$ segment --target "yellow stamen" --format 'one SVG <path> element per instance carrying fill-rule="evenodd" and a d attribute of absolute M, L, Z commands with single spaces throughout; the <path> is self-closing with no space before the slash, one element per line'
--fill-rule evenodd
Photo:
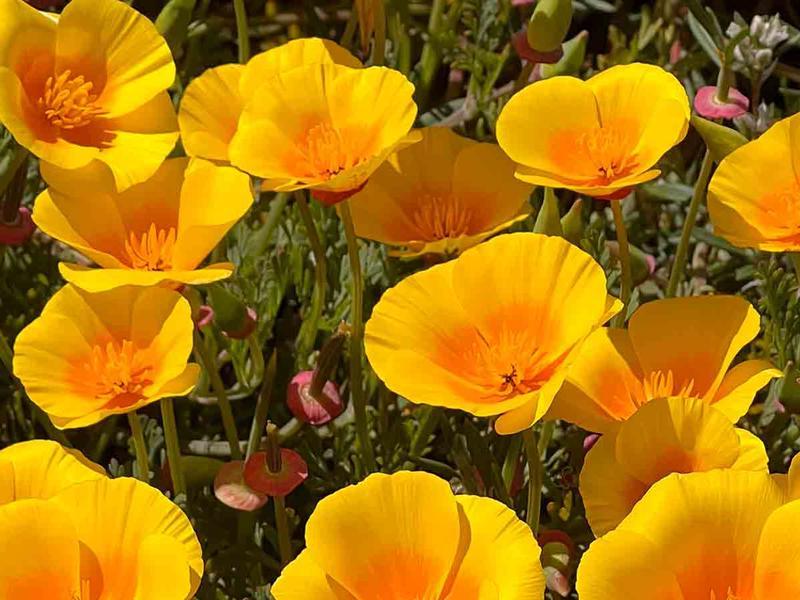
<path fill-rule="evenodd" d="M 608 182 L 627 174 L 635 164 L 635 157 L 629 156 L 630 146 L 627 141 L 627 136 L 623 130 L 612 127 L 602 127 L 583 134 L 580 139 L 580 143 L 584 148 L 592 164 L 596 166 L 599 179 L 603 181 Z"/>
<path fill-rule="evenodd" d="M 172 265 L 172 258 L 176 241 L 176 229 L 171 227 L 167 230 L 156 228 L 155 224 L 151 224 L 149 230 L 138 236 L 132 231 L 125 243 L 125 249 L 129 259 L 130 266 L 134 269 L 152 271 L 162 271 L 170 269 Z"/>
<path fill-rule="evenodd" d="M 124 340 L 120 346 L 111 341 L 103 345 L 98 345 L 93 348 L 91 356 L 85 366 L 86 375 L 91 377 L 95 392 L 95 396 L 117 404 L 125 405 L 134 403 L 143 397 L 143 390 L 153 382 L 149 377 L 153 368 L 147 359 L 146 355 L 141 351 L 129 340 Z"/>
<path fill-rule="evenodd" d="M 308 129 L 298 141 L 297 147 L 302 157 L 295 167 L 310 177 L 320 177 L 324 179 L 330 179 L 345 170 L 353 167 L 360 163 L 364 158 L 359 152 L 353 136 L 344 135 L 329 123 L 323 122 Z"/>
<path fill-rule="evenodd" d="M 82 76 L 72 77 L 72 71 L 68 69 L 56 77 L 49 77 L 46 82 L 43 94 L 37 101 L 37 106 L 43 111 L 45 116 L 54 126 L 64 129 L 73 129 L 82 127 L 92 122 L 94 118 L 104 113 L 103 109 L 95 104 L 98 96 L 91 93 L 95 85 Z"/>
<path fill-rule="evenodd" d="M 631 398 L 636 406 L 640 406 L 650 401 L 658 398 L 675 397 L 693 397 L 694 391 L 694 380 L 681 382 L 677 382 L 672 371 L 655 371 L 645 376 L 644 380 L 640 382 L 640 386 L 630 390 Z"/>
<path fill-rule="evenodd" d="M 414 202 L 417 207 L 411 215 L 411 221 L 419 230 L 422 241 L 456 238 L 468 234 L 473 216 L 470 210 L 464 207 L 457 197 L 448 193 L 440 194 L 424 193 L 415 196 Z"/>

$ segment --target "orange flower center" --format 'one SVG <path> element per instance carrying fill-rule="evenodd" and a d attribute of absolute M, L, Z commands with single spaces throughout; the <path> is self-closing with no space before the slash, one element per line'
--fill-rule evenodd
<path fill-rule="evenodd" d="M 308 177 L 330 179 L 342 172 L 359 164 L 363 159 L 358 143 L 358 136 L 346 135 L 335 128 L 328 122 L 321 122 L 311 127 L 301 136 L 296 145 L 300 155 L 293 166 L 299 172 Z"/>
<path fill-rule="evenodd" d="M 37 105 L 42 111 L 51 124 L 62 129 L 76 129 L 87 125 L 104 112 L 102 108 L 96 105 L 97 96 L 91 93 L 94 86 L 92 82 L 88 81 L 82 76 L 73 77 L 71 70 L 67 69 L 55 77 L 49 77 L 46 81 L 43 94 L 37 101 Z"/>
<path fill-rule="evenodd" d="M 128 257 L 130 266 L 134 269 L 152 271 L 161 271 L 168 270 L 172 265 L 172 258 L 176 241 L 176 230 L 172 226 L 167 230 L 156 228 L 155 224 L 151 224 L 147 231 L 138 236 L 132 231 L 125 243 L 125 250 Z"/>
<path fill-rule="evenodd" d="M 411 216 L 412 223 L 418 228 L 422 240 L 438 240 L 450 238 L 456 238 L 468 234 L 473 217 L 472 212 L 463 205 L 457 197 L 449 193 L 443 194 L 423 193 L 415 196 L 414 203 L 416 207 Z"/>
<path fill-rule="evenodd" d="M 630 147 L 627 132 L 623 129 L 611 126 L 583 133 L 578 141 L 584 150 L 590 162 L 595 166 L 600 180 L 606 183 L 629 174 L 635 164 L 635 158 L 626 154 Z"/>
<path fill-rule="evenodd" d="M 766 195 L 762 200 L 764 224 L 782 231 L 786 231 L 787 235 L 797 235 L 800 228 L 800 182 L 796 182 L 790 185 Z"/>
<path fill-rule="evenodd" d="M 728 587 L 727 594 L 724 598 L 720 596 L 718 597 L 714 591 L 715 590 L 711 590 L 709 600 L 746 600 L 746 598 L 736 595 L 732 590 L 732 588 Z"/>
<path fill-rule="evenodd" d="M 84 374 L 93 385 L 96 397 L 102 399 L 119 406 L 128 406 L 142 399 L 144 389 L 153 382 L 150 377 L 153 368 L 145 353 L 135 347 L 132 341 L 125 340 L 119 345 L 113 342 L 94 346 L 91 356 L 84 366 Z"/>
<path fill-rule="evenodd" d="M 642 381 L 630 391 L 634 404 L 638 407 L 654 399 L 670 397 L 693 397 L 694 393 L 694 380 L 679 383 L 675 380 L 675 376 L 671 370 L 663 371 L 658 370 L 646 375 Z"/>

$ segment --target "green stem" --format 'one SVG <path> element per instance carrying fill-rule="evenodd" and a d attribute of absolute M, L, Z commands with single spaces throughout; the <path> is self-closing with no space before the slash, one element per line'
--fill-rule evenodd
<path fill-rule="evenodd" d="M 276 496 L 273 500 L 275 513 L 276 527 L 278 540 L 278 544 L 281 562 L 281 566 L 284 567 L 292 560 L 292 549 L 289 531 L 288 520 L 284 497 L 280 496 Z"/>
<path fill-rule="evenodd" d="M 180 445 L 174 409 L 174 402 L 172 398 L 163 398 L 160 402 L 167 457 L 175 496 L 186 495 L 186 486 L 181 457 Z"/>
<path fill-rule="evenodd" d="M 266 424 L 271 401 L 277 367 L 277 353 L 273 351 L 269 361 L 257 402 L 246 449 L 246 456 L 250 457 L 254 452 L 258 451 L 261 440 L 262 433 L 264 432 Z"/>
<path fill-rule="evenodd" d="M 5 367 L 9 374 L 13 376 L 13 351 L 7 339 L 4 334 L 0 331 L 0 361 Z"/>
<path fill-rule="evenodd" d="M 250 355 L 252 376 L 250 380 L 253 386 L 257 384 L 263 379 L 264 369 L 264 360 L 258 333 L 256 328 L 247 338 L 248 351 Z"/>
<path fill-rule="evenodd" d="M 442 60 L 442 52 L 439 39 L 439 30 L 444 20 L 445 0 L 433 0 L 428 26 L 428 38 L 422 51 L 420 61 L 420 79 L 417 87 L 418 99 L 422 107 L 427 107 L 430 91 Z"/>
<path fill-rule="evenodd" d="M 350 379 L 351 395 L 354 411 L 356 430 L 362 455 L 366 469 L 371 473 L 377 470 L 374 454 L 370 439 L 367 420 L 366 399 L 364 395 L 362 376 L 363 332 L 363 276 L 359 253 L 358 243 L 348 201 L 339 204 L 339 214 L 344 227 L 351 272 L 351 301 L 350 368 Z"/>
<path fill-rule="evenodd" d="M 242 452 L 239 444 L 238 433 L 232 407 L 215 361 L 211 356 L 205 342 L 198 332 L 195 332 L 195 349 L 208 375 L 219 406 L 226 436 L 230 445 L 232 460 L 242 460 Z"/>
<path fill-rule="evenodd" d="M 541 498 L 543 482 L 543 471 L 540 453 L 536 436 L 532 428 L 530 428 L 522 432 L 529 472 L 528 495 L 526 521 L 534 534 L 538 534 L 541 508 Z"/>
<path fill-rule="evenodd" d="M 244 64 L 250 59 L 250 45 L 248 23 L 245 4 L 244 0 L 233 0 L 236 21 L 238 42 L 238 55 L 239 63 Z"/>
<path fill-rule="evenodd" d="M 625 306 L 616 318 L 616 324 L 618 327 L 624 325 L 626 319 L 628 307 L 632 290 L 632 282 L 631 259 L 627 233 L 622 212 L 622 200 L 612 200 L 610 203 L 613 214 L 617 236 L 618 247 L 621 270 L 621 300 Z"/>
<path fill-rule="evenodd" d="M 525 62 L 522 67 L 521 71 L 514 83 L 513 90 L 513 94 L 521 90 L 527 86 L 534 68 L 535 64 L 531 62 Z"/>
<path fill-rule="evenodd" d="M 353 6 L 344 31 L 340 41 L 340 45 L 345 48 L 350 49 L 352 45 L 358 21 L 358 10 Z"/>
<path fill-rule="evenodd" d="M 706 150 L 692 197 L 683 226 L 680 242 L 677 248 L 666 292 L 666 297 L 674 297 L 677 292 L 678 286 L 683 277 L 690 242 L 700 206 L 705 196 L 713 165 L 713 159 L 710 152 Z"/>
<path fill-rule="evenodd" d="M 149 471 L 148 456 L 143 431 L 139 417 L 135 410 L 127 413 L 127 416 L 134 443 L 137 477 L 145 483 L 149 483 Z"/>
<path fill-rule="evenodd" d="M 310 313 L 304 321 L 300 335 L 298 353 L 301 358 L 305 358 L 313 347 L 319 328 L 319 323 L 325 303 L 327 292 L 327 260 L 325 250 L 321 242 L 320 237 L 304 192 L 300 190 L 295 193 L 295 200 L 299 210 L 315 260 L 315 285 Z"/>
<path fill-rule="evenodd" d="M 372 64 L 375 66 L 383 66 L 385 62 L 386 36 L 386 31 L 387 27 L 384 0 L 379 0 L 375 2 L 375 13 L 374 17 L 375 21 L 374 42 L 372 57 Z"/>
<path fill-rule="evenodd" d="M 798 284 L 800 284 L 800 253 L 796 252 L 790 252 L 789 255 L 790 260 L 795 270 L 796 275 L 798 280 Z"/>

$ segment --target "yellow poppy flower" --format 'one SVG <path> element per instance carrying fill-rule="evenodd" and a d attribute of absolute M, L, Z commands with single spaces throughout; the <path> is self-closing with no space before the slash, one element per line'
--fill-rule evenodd
<path fill-rule="evenodd" d="M 373 175 L 363 190 L 350 199 L 350 207 L 357 236 L 403 247 L 396 254 L 411 256 L 429 253 L 450 254 L 461 252 L 526 217 L 530 211 L 528 199 L 533 187 L 514 178 L 514 165 L 497 145 L 477 142 L 457 135 L 448 128 L 434 127 L 420 130 L 423 139 L 418 143 L 394 153 Z"/>
<path fill-rule="evenodd" d="M 465 252 L 459 258 L 408 277 L 381 297 L 366 325 L 366 354 L 376 373 L 389 388 L 413 402 L 464 410 L 478 416 L 500 415 L 494 426 L 499 433 L 510 434 L 529 427 L 546 413 L 584 339 L 621 309 L 621 303 L 607 294 L 604 270 L 587 254 L 562 238 L 530 233 L 504 234 Z"/>
<path fill-rule="evenodd" d="M 73 484 L 99 479 L 107 474 L 100 466 L 91 462 L 78 451 L 67 449 L 55 442 L 42 440 L 33 440 L 12 445 L 0 451 L 0 506 L 12 502 L 25 499 L 49 499 Z"/>
<path fill-rule="evenodd" d="M 359 484 L 340 490 L 319 502 L 306 527 L 307 548 L 285 569 L 270 591 L 277 600 L 373 600 L 377 598 L 416 598 L 430 600 L 461 600 L 483 598 L 507 598 L 517 600 L 539 600 L 543 598 L 545 582 L 539 559 L 540 549 L 530 529 L 506 506 L 492 499 L 474 496 L 454 496 L 447 482 L 433 475 L 421 472 L 400 472 L 392 475 L 374 474 Z"/>
<path fill-rule="evenodd" d="M 786 494 L 773 478 L 764 473 L 725 469 L 683 475 L 673 474 L 652 487 L 618 528 L 592 543 L 578 568 L 577 591 L 581 600 L 618 600 L 626 597 L 642 600 L 788 600 L 800 597 L 800 555 L 797 551 L 797 539 L 800 534 L 800 501 L 796 500 L 786 503 Z"/>
<path fill-rule="evenodd" d="M 201 548 L 189 521 L 179 508 L 154 488 L 130 478 L 109 479 L 102 478 L 69 486 L 48 500 L 25 499 L 0 506 L 0 597 L 18 600 L 92 600 L 100 598 L 119 600 L 189 600 L 197 590 L 203 571 Z"/>
<path fill-rule="evenodd" d="M 149 177 L 173 148 L 178 137 L 176 114 L 167 91 L 175 77 L 175 68 L 170 50 L 151 22 L 123 2 L 116 0 L 72 0 L 57 19 L 38 11 L 21 0 L 0 0 L 0 121 L 13 135 L 19 143 L 41 159 L 65 169 L 78 169 L 98 162 L 109 168 L 119 189 L 124 189 Z"/>
<path fill-rule="evenodd" d="M 714 406 L 733 423 L 747 412 L 757 391 L 783 373 L 765 360 L 747 360 L 728 370 L 737 353 L 759 334 L 760 316 L 746 300 L 732 296 L 701 296 L 659 300 L 642 305 L 632 316 L 627 330 L 608 328 L 598 330 L 586 342 L 555 402 L 548 417 L 564 419 L 588 430 L 603 433 L 614 431 L 641 406 L 652 399 L 671 396 L 697 397 Z"/>
<path fill-rule="evenodd" d="M 418 133 L 409 133 L 418 111 L 412 97 L 414 87 L 400 72 L 383 67 L 359 68 L 330 63 L 312 64 L 282 72 L 265 82 L 246 105 L 229 148 L 231 164 L 262 179 L 262 189 L 285 191 L 311 188 L 315 197 L 328 204 L 340 202 L 359 190 L 370 176 L 394 150 L 419 140 Z"/>
<path fill-rule="evenodd" d="M 168 282 L 203 284 L 229 277 L 235 267 L 230 263 L 216 263 L 200 269 L 200 264 L 252 204 L 253 195 L 249 176 L 233 168 L 220 166 L 198 159 L 177 158 L 165 161 L 151 178 L 122 192 L 116 192 L 109 178 L 98 172 L 77 178 L 67 171 L 45 168 L 52 186 L 37 198 L 32 219 L 45 233 L 73 247 L 98 264 L 101 269 L 62 263 L 59 269 L 66 280 L 88 291 L 103 291 L 126 285 L 150 286 Z"/>
<path fill-rule="evenodd" d="M 228 64 L 207 70 L 188 85 L 182 99 L 178 116 L 183 146 L 188 155 L 229 163 L 229 144 L 237 130 L 240 115 L 246 103 L 254 97 L 264 83 L 278 74 L 304 65 L 335 63 L 358 68 L 362 64 L 345 49 L 331 41 L 317 38 L 304 38 L 292 41 L 254 56 L 246 65 Z"/>
<path fill-rule="evenodd" d="M 735 427 L 726 416 L 699 398 L 672 397 L 656 399 L 642 406 L 622 424 L 617 432 L 602 436 L 587 454 L 580 476 L 580 489 L 589 523 L 595 535 L 603 535 L 617 526 L 652 485 L 671 473 L 688 473 L 723 468 L 728 468 L 768 473 L 768 457 L 763 443 L 751 433 Z"/>
<path fill-rule="evenodd" d="M 193 344 L 193 324 L 189 303 L 175 291 L 159 287 L 144 288 L 124 287 L 101 293 L 90 294 L 68 284 L 54 295 L 37 319 L 21 332 L 15 341 L 14 370 L 32 401 L 44 410 L 59 429 L 89 426 L 112 414 L 126 413 L 166 397 L 185 395 L 192 390 L 199 374 L 199 366 L 187 363 Z"/>
<path fill-rule="evenodd" d="M 711 179 L 708 191 L 708 206 L 711 219 L 716 233 L 736 246 L 753 248 L 773 252 L 800 252 L 800 114 L 778 121 L 759 138 L 740 147 L 725 158 Z"/>
<path fill-rule="evenodd" d="M 513 96 L 501 112 L 497 124 L 497 136 L 500 146 L 518 164 L 516 177 L 536 185 L 571 189 L 583 194 L 610 199 L 624 197 L 633 186 L 656 178 L 660 173 L 654 166 L 667 151 L 681 141 L 687 133 L 690 114 L 689 102 L 684 88 L 675 77 L 657 66 L 635 63 L 610 68 L 585 81 L 571 77 L 555 77 L 534 83 Z"/>

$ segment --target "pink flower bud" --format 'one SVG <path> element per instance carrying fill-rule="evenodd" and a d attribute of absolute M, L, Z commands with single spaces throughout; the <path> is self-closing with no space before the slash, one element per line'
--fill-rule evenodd
<path fill-rule="evenodd" d="M 197 329 L 201 329 L 209 325 L 213 322 L 215 313 L 213 309 L 208 305 L 201 305 L 199 308 L 195 317 L 195 324 Z"/>
<path fill-rule="evenodd" d="M 244 468 L 244 481 L 255 491 L 268 496 L 286 496 L 306 480 L 308 476 L 308 466 L 298 453 L 290 449 L 282 448 L 280 452 L 280 468 L 276 471 L 270 470 L 267 452 L 255 452 L 247 461 Z"/>
<path fill-rule="evenodd" d="M 720 102 L 717 98 L 717 90 L 716 86 L 704 86 L 698 90 L 694 100 L 694 108 L 700 116 L 711 119 L 732 119 L 743 115 L 747 113 L 749 109 L 749 100 L 746 96 L 736 89 L 731 87 L 728 92 L 728 100 L 725 102 Z"/>
<path fill-rule="evenodd" d="M 12 223 L 5 223 L 0 219 L 0 245 L 21 245 L 27 242 L 35 231 L 36 227 L 32 219 L 30 210 L 26 207 L 19 207 L 17 219 Z"/>
<path fill-rule="evenodd" d="M 344 405 L 338 387 L 334 382 L 326 381 L 320 394 L 315 398 L 311 393 L 311 385 L 315 371 L 301 371 L 293 377 L 287 389 L 287 405 L 294 416 L 301 421 L 316 426 L 324 425 L 341 414 L 344 409 Z"/>
<path fill-rule="evenodd" d="M 600 434 L 592 433 L 585 436 L 583 443 L 583 447 L 584 451 L 588 452 L 597 442 L 600 438 Z"/>
<path fill-rule="evenodd" d="M 216 498 L 226 505 L 237 510 L 248 511 L 253 511 L 262 507 L 267 503 L 269 496 L 255 491 L 244 482 L 244 461 L 233 461 L 223 465 L 219 470 L 214 481 L 214 491 Z"/>

